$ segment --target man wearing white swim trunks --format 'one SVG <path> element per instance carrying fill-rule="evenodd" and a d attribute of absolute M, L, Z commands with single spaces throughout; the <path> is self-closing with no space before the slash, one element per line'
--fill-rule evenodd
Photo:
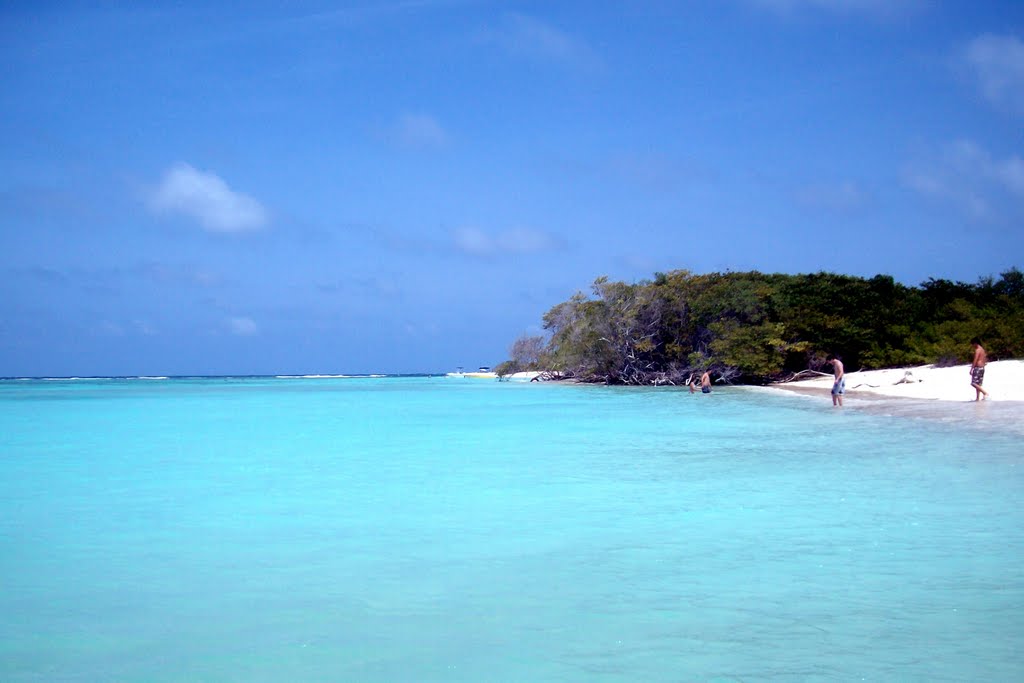
<path fill-rule="evenodd" d="M 843 362 L 831 354 L 826 357 L 826 362 L 833 365 L 835 380 L 831 392 L 834 406 L 842 407 L 843 403 L 843 395 L 845 391 L 845 376 Z"/>

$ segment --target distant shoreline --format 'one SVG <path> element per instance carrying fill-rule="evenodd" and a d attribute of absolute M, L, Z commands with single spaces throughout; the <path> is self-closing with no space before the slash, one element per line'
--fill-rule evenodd
<path fill-rule="evenodd" d="M 37 376 L 10 376 L 0 377 L 0 382 L 43 382 L 108 381 L 151 381 L 200 380 L 240 380 L 255 379 L 276 380 L 349 379 L 422 378 L 443 377 L 445 373 L 353 373 L 351 374 L 266 374 L 168 375 L 164 376 L 126 375 L 80 375 L 58 376 L 53 375 Z"/>

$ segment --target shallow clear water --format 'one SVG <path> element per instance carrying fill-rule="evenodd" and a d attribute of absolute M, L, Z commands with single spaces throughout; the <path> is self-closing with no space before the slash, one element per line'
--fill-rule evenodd
<path fill-rule="evenodd" d="M 586 681 L 1024 680 L 1024 472 L 1020 433 L 1009 409 L 954 406 L 937 411 L 904 401 L 836 410 L 822 400 L 737 389 L 693 396 L 684 392 L 438 378 L 43 381 L 0 383 L 0 681 Z"/>

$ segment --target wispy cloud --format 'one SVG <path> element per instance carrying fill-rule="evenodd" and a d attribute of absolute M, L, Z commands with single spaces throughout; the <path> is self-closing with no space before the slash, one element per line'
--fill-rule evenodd
<path fill-rule="evenodd" d="M 315 283 L 316 290 L 328 295 L 344 295 L 355 296 L 361 299 L 392 299 L 401 295 L 401 289 L 394 278 L 374 276 L 368 277 L 352 276 L 339 280 L 322 280 Z"/>
<path fill-rule="evenodd" d="M 203 288 L 211 288 L 223 284 L 223 278 L 221 274 L 205 268 L 152 262 L 141 265 L 135 269 L 139 275 L 155 283 L 172 285 L 193 286 Z"/>
<path fill-rule="evenodd" d="M 136 319 L 132 321 L 133 328 L 140 334 L 146 336 L 155 336 L 158 334 L 158 330 L 153 324 L 146 320 L 140 319 Z"/>
<path fill-rule="evenodd" d="M 225 322 L 227 328 L 230 333 L 239 336 L 253 336 L 259 333 L 259 329 L 256 323 L 252 318 L 246 317 L 229 317 Z"/>
<path fill-rule="evenodd" d="M 978 37 L 969 43 L 963 53 L 963 62 L 970 71 L 986 99 L 996 106 L 1007 109 L 1016 114 L 1024 114 L 1024 42 L 1014 36 L 1001 36 L 986 34 Z"/>
<path fill-rule="evenodd" d="M 403 147 L 420 149 L 427 148 L 438 148 L 446 146 L 449 141 L 449 135 L 434 117 L 423 114 L 411 114 L 407 113 L 399 117 L 391 130 L 393 139 Z"/>
<path fill-rule="evenodd" d="M 127 323 L 116 322 L 111 320 L 104 320 L 97 323 L 92 329 L 93 333 L 100 336 L 111 337 L 124 337 L 130 335 L 136 335 L 149 337 L 158 336 L 159 332 L 155 326 L 148 321 L 141 319 L 135 319 Z"/>
<path fill-rule="evenodd" d="M 269 223 L 269 214 L 259 201 L 245 194 L 234 191 L 218 175 L 200 171 L 185 163 L 179 163 L 169 169 L 149 199 L 150 209 L 162 213 L 175 213 L 184 215 L 196 220 L 206 230 L 223 233 L 238 233 L 261 229 Z"/>
<path fill-rule="evenodd" d="M 135 265 L 110 267 L 106 266 L 68 267 L 59 269 L 43 266 L 34 266 L 13 271 L 30 278 L 37 284 L 72 288 L 95 292 L 105 291 L 110 293 L 143 287 L 168 286 L 175 288 L 190 287 L 205 289 L 217 287 L 223 284 L 223 277 L 217 272 L 200 267 L 154 262 L 147 262 Z"/>
<path fill-rule="evenodd" d="M 455 248 L 462 253 L 480 257 L 495 257 L 505 255 L 539 253 L 552 250 L 558 247 L 559 241 L 548 233 L 527 228 L 518 228 L 490 233 L 474 227 L 464 227 L 453 232 L 452 241 Z"/>
<path fill-rule="evenodd" d="M 1024 214 L 1024 159 L 1014 155 L 1002 159 L 996 158 L 977 144 L 968 140 L 960 140 L 946 145 L 929 159 L 909 165 L 903 174 L 906 185 L 921 194 L 956 206 L 971 219 L 989 221 L 1005 219 L 1015 220 Z"/>
<path fill-rule="evenodd" d="M 547 62 L 576 67 L 594 67 L 601 63 L 599 56 L 585 41 L 533 17 L 515 13 L 507 13 L 498 25 L 486 29 L 479 34 L 481 42 L 498 46 L 512 56 L 533 61 Z"/>

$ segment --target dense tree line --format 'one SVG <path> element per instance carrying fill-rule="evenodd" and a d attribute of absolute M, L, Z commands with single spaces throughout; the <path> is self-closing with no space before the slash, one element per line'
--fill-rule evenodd
<path fill-rule="evenodd" d="M 707 368 L 731 381 L 760 384 L 805 369 L 819 369 L 830 352 L 844 359 L 848 371 L 928 363 L 951 364 L 967 360 L 972 337 L 979 337 L 992 358 L 1024 357 L 1024 274 L 1014 267 L 997 278 L 981 278 L 975 285 L 932 278 L 917 287 L 906 286 L 885 275 L 865 278 L 826 273 L 792 275 L 739 272 L 701 274 L 679 271 L 657 274 L 653 280 L 630 284 L 598 278 L 589 296 L 581 292 L 548 310 L 543 319 L 548 337 L 521 337 L 513 346 L 510 359 L 497 368 L 500 374 L 533 369 L 548 370 L 585 381 L 619 384 L 681 383 Z"/>

